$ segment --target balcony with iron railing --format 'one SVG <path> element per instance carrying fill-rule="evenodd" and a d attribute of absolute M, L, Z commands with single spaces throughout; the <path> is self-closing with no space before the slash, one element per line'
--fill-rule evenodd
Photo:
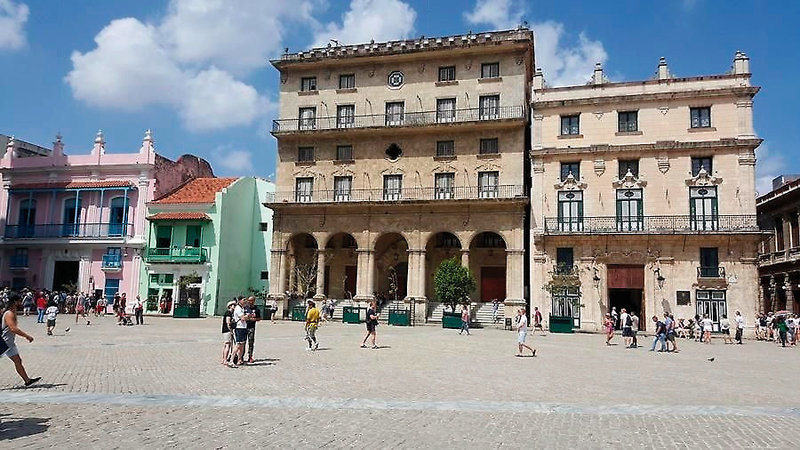
<path fill-rule="evenodd" d="M 12 255 L 9 260 L 9 268 L 12 270 L 20 270 L 29 268 L 28 255 Z"/>
<path fill-rule="evenodd" d="M 697 268 L 697 278 L 723 279 L 726 277 L 724 267 L 714 266 L 701 266 Z"/>
<path fill-rule="evenodd" d="M 281 119 L 273 120 L 272 134 L 277 134 L 293 132 L 310 132 L 326 130 L 340 130 L 385 127 L 390 128 L 413 127 L 433 125 L 449 125 L 453 124 L 525 119 L 525 107 L 520 106 L 504 106 L 433 111 L 411 112 L 380 114 L 312 117 L 289 119 Z"/>
<path fill-rule="evenodd" d="M 55 224 L 13 225 L 6 225 L 4 235 L 4 239 L 31 239 L 64 238 L 113 238 L 128 237 L 132 236 L 133 224 L 106 223 L 60 223 Z"/>
<path fill-rule="evenodd" d="M 207 249 L 199 247 L 174 247 L 170 248 L 148 248 L 145 254 L 145 261 L 149 263 L 174 263 L 201 264 L 207 262 Z"/>
<path fill-rule="evenodd" d="M 441 188 L 426 187 L 422 188 L 400 188 L 370 189 L 291 191 L 268 193 L 265 202 L 269 204 L 292 203 L 339 203 L 436 201 L 479 200 L 520 199 L 527 198 L 522 185 L 499 185 L 497 186 L 476 186 Z"/>
<path fill-rule="evenodd" d="M 755 215 L 717 215 L 711 216 L 673 215 L 671 216 L 656 216 L 618 217 L 614 216 L 600 217 L 592 217 L 546 218 L 544 225 L 544 234 L 549 235 L 590 234 L 675 234 L 730 233 L 761 233 Z"/>
<path fill-rule="evenodd" d="M 766 265 L 788 263 L 795 263 L 800 260 L 800 247 L 792 247 L 785 250 L 781 250 L 759 254 L 759 264 L 763 266 Z"/>
<path fill-rule="evenodd" d="M 107 253 L 102 255 L 101 270 L 108 272 L 112 272 L 121 271 L 122 267 L 122 254 Z"/>

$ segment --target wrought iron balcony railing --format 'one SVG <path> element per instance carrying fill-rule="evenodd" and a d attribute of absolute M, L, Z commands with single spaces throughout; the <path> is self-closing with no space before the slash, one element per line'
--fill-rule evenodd
<path fill-rule="evenodd" d="M 147 263 L 191 263 L 198 264 L 207 262 L 207 249 L 199 247 L 174 247 L 172 248 L 148 248 L 145 257 Z"/>
<path fill-rule="evenodd" d="M 111 254 L 103 254 L 102 256 L 101 269 L 106 270 L 120 270 L 122 267 L 122 255 L 113 253 Z"/>
<path fill-rule="evenodd" d="M 724 267 L 707 267 L 701 266 L 697 268 L 697 278 L 714 278 L 725 279 L 725 271 Z"/>
<path fill-rule="evenodd" d="M 6 225 L 4 239 L 30 239 L 53 238 L 103 238 L 126 237 L 132 236 L 132 232 L 133 228 L 132 224 L 102 223 L 65 223 L 61 224 L 10 225 Z"/>
<path fill-rule="evenodd" d="M 661 234 L 705 233 L 726 232 L 760 232 L 756 215 L 722 215 L 706 216 L 684 215 L 672 215 L 674 216 L 604 217 L 592 217 L 546 218 L 544 225 L 545 234 Z"/>
<path fill-rule="evenodd" d="M 9 261 L 9 269 L 24 269 L 29 267 L 28 255 L 12 255 Z"/>
<path fill-rule="evenodd" d="M 411 127 L 429 125 L 520 119 L 525 119 L 525 108 L 519 105 L 434 111 L 410 112 L 382 114 L 311 117 L 273 120 L 272 133 L 319 131 L 317 130 L 354 129 L 380 127 Z"/>
<path fill-rule="evenodd" d="M 525 198 L 526 196 L 522 185 L 501 185 L 497 186 L 478 186 L 443 188 L 401 188 L 337 190 L 291 191 L 267 193 L 266 203 L 338 203 L 361 202 L 392 202 L 415 201 L 449 201 L 453 200 Z"/>

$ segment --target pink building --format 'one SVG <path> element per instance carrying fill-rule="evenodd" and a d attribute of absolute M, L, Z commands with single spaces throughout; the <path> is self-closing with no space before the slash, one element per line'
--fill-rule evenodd
<path fill-rule="evenodd" d="M 0 229 L 2 236 L 0 243 L 0 284 L 14 288 L 29 287 L 60 290 L 71 288 L 108 297 L 117 292 L 126 292 L 131 299 L 138 295 L 140 265 L 146 230 L 145 205 L 162 190 L 197 176 L 213 176 L 210 166 L 204 160 L 188 155 L 173 162 L 156 154 L 151 133 L 148 129 L 138 153 L 106 153 L 104 135 L 98 131 L 91 153 L 81 155 L 66 155 L 59 135 L 48 156 L 28 156 L 18 151 L 22 144 L 11 137 L 0 162 L 0 177 L 3 189 L 0 195 Z"/>

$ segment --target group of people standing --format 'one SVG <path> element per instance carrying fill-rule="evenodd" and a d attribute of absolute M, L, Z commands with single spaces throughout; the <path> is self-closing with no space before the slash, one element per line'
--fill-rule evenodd
<path fill-rule="evenodd" d="M 800 339 L 800 317 L 796 314 L 791 314 L 787 312 L 781 312 L 777 313 L 769 312 L 765 314 L 759 314 L 756 318 L 756 338 L 759 340 L 772 341 L 784 347 L 788 344 L 790 347 L 795 346 Z"/>
<path fill-rule="evenodd" d="M 259 309 L 255 307 L 255 296 L 246 297 L 241 296 L 229 302 L 223 315 L 222 320 L 223 350 L 221 364 L 233 368 L 256 362 L 253 357 L 256 323 L 262 319 Z M 247 344 L 247 356 L 245 359 L 245 348 Z"/>

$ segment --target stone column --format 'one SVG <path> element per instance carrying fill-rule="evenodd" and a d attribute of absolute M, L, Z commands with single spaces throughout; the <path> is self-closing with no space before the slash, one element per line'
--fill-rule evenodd
<path fill-rule="evenodd" d="M 792 286 L 790 280 L 790 274 L 785 272 L 784 277 L 784 281 L 783 288 L 785 292 L 786 303 L 785 308 L 787 311 L 792 312 L 795 310 L 793 304 L 794 302 Z"/>
<path fill-rule="evenodd" d="M 368 275 L 367 282 L 367 295 L 368 299 L 374 298 L 375 284 L 375 253 L 373 250 L 369 250 L 367 254 L 367 271 Z"/>
<path fill-rule="evenodd" d="M 357 271 L 356 294 L 353 300 L 360 301 L 369 301 L 373 298 L 372 293 L 374 286 L 374 270 L 373 251 L 369 249 L 357 249 Z"/>
<path fill-rule="evenodd" d="M 426 277 L 427 273 L 426 266 L 426 250 L 421 248 L 418 252 L 418 293 L 417 297 L 418 301 L 424 301 L 427 299 L 426 292 Z"/>
<path fill-rule="evenodd" d="M 506 291 L 507 303 L 510 302 L 516 305 L 524 305 L 523 281 L 524 279 L 522 271 L 524 267 L 524 250 L 520 249 L 506 249 L 506 284 L 507 282 Z"/>
<path fill-rule="evenodd" d="M 785 234 L 784 240 L 786 244 L 785 246 L 787 250 L 794 248 L 795 244 L 793 237 L 793 232 L 792 219 L 790 214 L 784 214 L 784 236 Z M 788 252 L 787 255 L 788 258 Z"/>
<path fill-rule="evenodd" d="M 277 259 L 276 269 L 277 269 L 277 277 L 276 290 L 279 295 L 283 296 L 287 290 L 287 272 L 286 274 L 287 266 L 287 257 L 286 250 L 273 250 L 273 259 Z M 277 253 L 277 258 L 275 257 Z"/>
<path fill-rule="evenodd" d="M 316 281 L 316 292 L 314 296 L 315 299 L 320 300 L 325 298 L 326 294 L 324 291 L 325 281 L 325 254 L 324 250 L 318 250 L 317 253 Z"/>
<path fill-rule="evenodd" d="M 752 100 L 736 101 L 737 113 L 737 123 L 738 129 L 737 138 L 744 139 L 752 139 L 756 138 L 753 127 L 752 112 L 753 103 Z"/>
<path fill-rule="evenodd" d="M 469 269 L 469 249 L 462 249 L 461 252 L 461 265 Z"/>

